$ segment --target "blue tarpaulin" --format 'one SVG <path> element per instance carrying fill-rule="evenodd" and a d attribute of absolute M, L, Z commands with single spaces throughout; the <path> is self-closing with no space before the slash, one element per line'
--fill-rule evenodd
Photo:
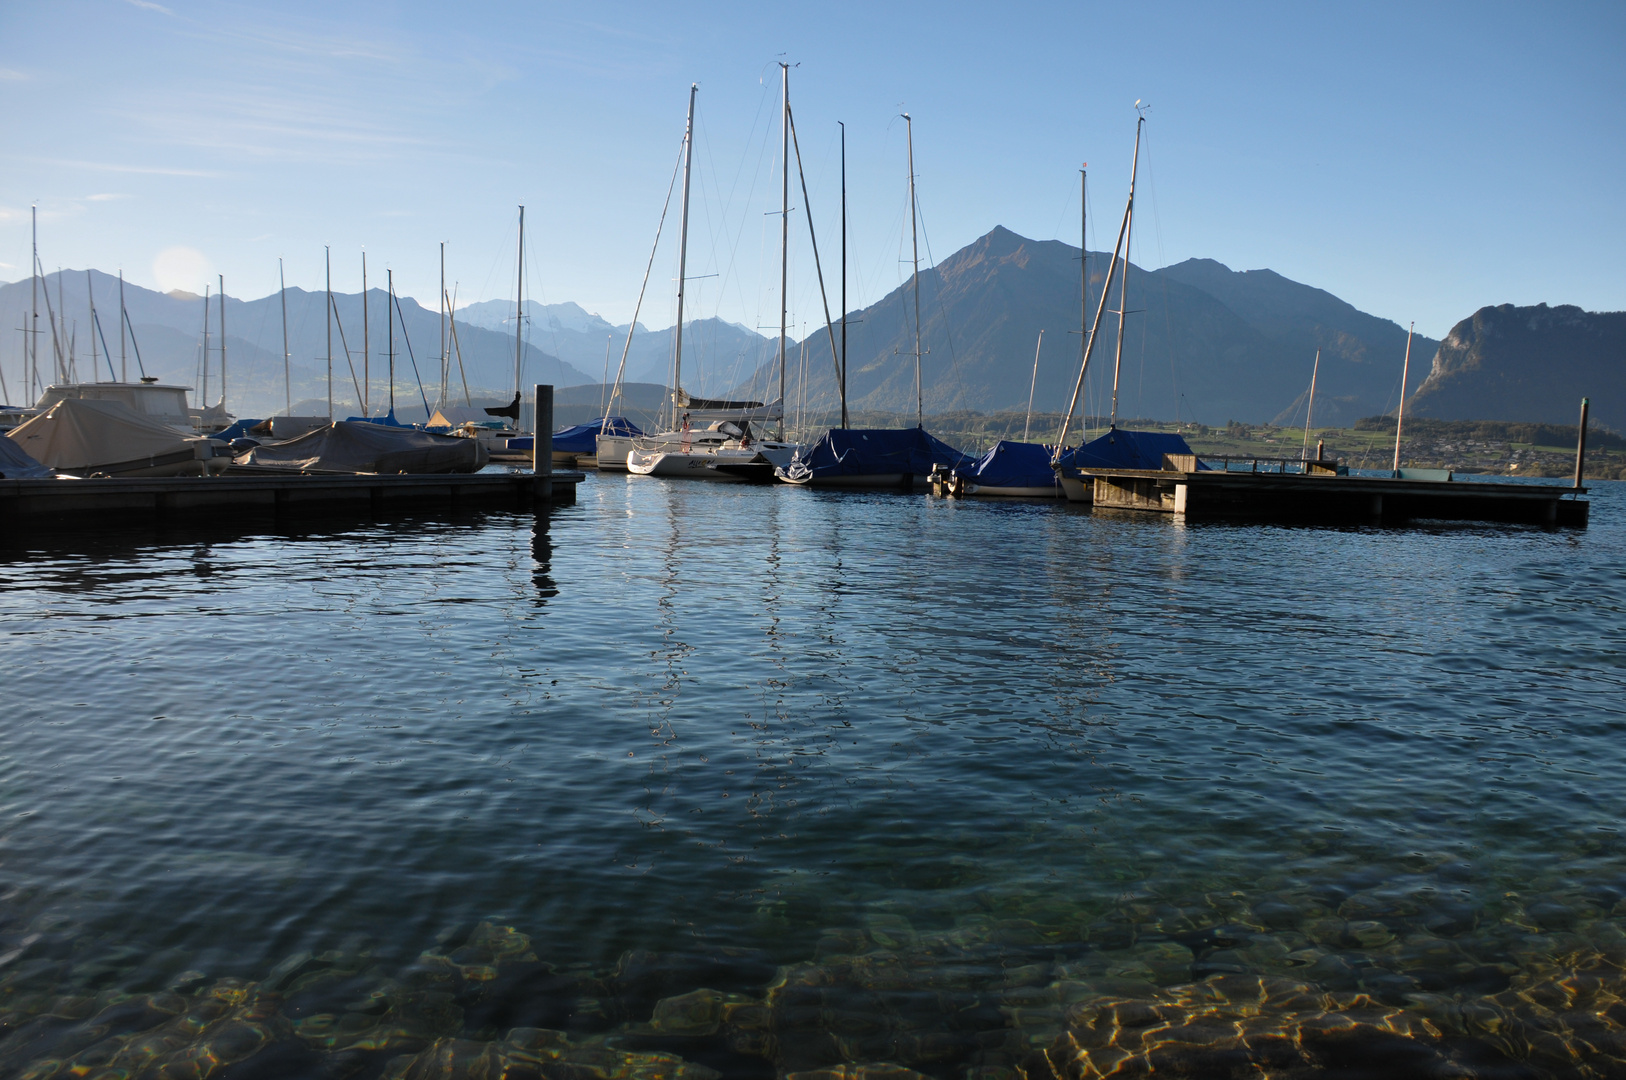
<path fill-rule="evenodd" d="M 54 476 L 53 470 L 43 465 L 27 453 L 18 443 L 7 437 L 0 436 L 0 478 L 8 479 L 47 478 Z"/>
<path fill-rule="evenodd" d="M 880 475 L 911 474 L 925 478 L 936 464 L 957 468 L 970 464 L 973 459 L 933 437 L 921 428 L 908 429 L 833 429 L 786 468 L 787 472 L 817 480 Z"/>
<path fill-rule="evenodd" d="M 985 487 L 1012 488 L 1039 488 L 1054 487 L 1057 483 L 1052 464 L 1053 449 L 1045 445 L 1001 440 L 981 457 L 954 471 L 973 483 Z"/>
<path fill-rule="evenodd" d="M 1179 434 L 1114 429 L 1091 442 L 1062 454 L 1059 463 L 1063 467 L 1082 469 L 1162 470 L 1164 454 L 1193 454 L 1192 450 Z M 1208 468 L 1199 462 L 1198 469 Z"/>
<path fill-rule="evenodd" d="M 229 442 L 239 438 L 255 438 L 250 432 L 251 429 L 265 422 L 265 419 L 240 419 L 218 433 L 211 433 L 209 437 Z"/>
<path fill-rule="evenodd" d="M 553 448 L 555 452 L 591 455 L 596 453 L 596 438 L 601 431 L 609 435 L 625 437 L 639 437 L 644 434 L 638 427 L 624 417 L 612 416 L 598 418 L 587 423 L 568 428 L 553 434 Z"/>
<path fill-rule="evenodd" d="M 346 422 L 353 422 L 366 423 L 389 427 L 409 427 L 397 420 L 392 408 L 386 416 L 363 417 L 354 416 L 346 418 Z"/>

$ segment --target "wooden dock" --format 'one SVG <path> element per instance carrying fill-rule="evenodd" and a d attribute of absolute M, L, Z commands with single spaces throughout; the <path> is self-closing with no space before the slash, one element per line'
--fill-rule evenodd
<path fill-rule="evenodd" d="M 0 523 L 103 519 L 112 521 L 213 513 L 219 511 L 248 512 L 388 515 L 394 511 L 455 510 L 477 507 L 526 507 L 541 503 L 574 501 L 576 485 L 586 479 L 581 471 L 554 471 L 546 478 L 527 472 L 456 474 L 234 475 L 144 478 L 64 479 L 0 479 Z"/>
<path fill-rule="evenodd" d="M 1336 476 L 1330 469 L 1299 472 L 1251 472 L 1197 469 L 1191 455 L 1178 455 L 1181 461 L 1166 460 L 1163 470 L 1079 470 L 1079 478 L 1092 483 L 1094 507 L 1181 514 L 1189 518 L 1244 518 L 1286 521 L 1323 521 L 1391 525 L 1430 519 L 1586 527 L 1591 503 L 1576 497 L 1587 492 L 1585 486 L 1498 483 L 1446 479 L 1449 474 L 1402 470 L 1399 477 Z"/>

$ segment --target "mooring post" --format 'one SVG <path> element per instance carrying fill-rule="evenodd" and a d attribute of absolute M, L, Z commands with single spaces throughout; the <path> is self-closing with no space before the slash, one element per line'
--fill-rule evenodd
<path fill-rule="evenodd" d="M 1581 488 L 1583 481 L 1583 468 L 1589 409 L 1589 398 L 1582 398 L 1581 407 L 1573 486 L 1577 488 Z"/>
<path fill-rule="evenodd" d="M 554 387 L 550 384 L 534 384 L 535 402 L 533 417 L 533 497 L 538 501 L 551 502 L 553 493 L 552 473 L 553 469 L 552 449 L 553 405 Z"/>

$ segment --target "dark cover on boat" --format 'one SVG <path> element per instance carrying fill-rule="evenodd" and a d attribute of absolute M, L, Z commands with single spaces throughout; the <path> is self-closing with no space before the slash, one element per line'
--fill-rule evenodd
<path fill-rule="evenodd" d="M 54 476 L 54 471 L 35 460 L 17 443 L 10 438 L 0 437 L 0 479 L 47 478 Z"/>
<path fill-rule="evenodd" d="M 855 476 L 902 474 L 928 475 L 936 464 L 957 468 L 970 464 L 973 458 L 939 441 L 921 428 L 909 429 L 832 429 L 787 469 L 810 473 L 813 479 Z"/>
<path fill-rule="evenodd" d="M 1057 483 L 1052 464 L 1053 448 L 1039 444 L 1000 440 L 980 458 L 955 471 L 973 483 L 993 487 L 1052 487 Z"/>
<path fill-rule="evenodd" d="M 638 437 L 645 434 L 634 424 L 622 416 L 603 417 L 553 433 L 553 451 L 561 453 L 596 454 L 596 438 L 600 432 L 613 436 Z"/>
<path fill-rule="evenodd" d="M 341 421 L 285 442 L 257 446 L 236 458 L 236 464 L 285 467 L 290 469 L 363 473 L 473 473 L 488 463 L 489 455 L 477 439 L 438 435 L 407 427 L 393 427 L 365 421 Z"/>
<path fill-rule="evenodd" d="M 209 437 L 229 443 L 237 438 L 253 437 L 250 430 L 266 422 L 266 418 L 260 419 L 240 419 L 221 431 L 210 434 Z"/>
<path fill-rule="evenodd" d="M 759 401 L 752 401 L 699 398 L 691 396 L 679 407 L 688 410 L 702 411 L 709 410 L 732 410 L 761 408 L 764 403 Z"/>
<path fill-rule="evenodd" d="M 1179 434 L 1123 430 L 1112 430 L 1095 440 L 1063 453 L 1058 464 L 1065 468 L 1097 469 L 1162 470 L 1164 454 L 1193 454 L 1192 449 Z M 1199 462 L 1198 469 L 1208 468 Z"/>

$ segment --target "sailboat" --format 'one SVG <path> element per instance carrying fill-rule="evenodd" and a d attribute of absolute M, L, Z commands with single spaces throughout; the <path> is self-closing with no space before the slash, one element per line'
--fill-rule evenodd
<path fill-rule="evenodd" d="M 1138 118 L 1131 179 L 1125 211 L 1093 323 L 1086 338 L 1081 367 L 1052 462 L 1053 469 L 1069 501 L 1092 502 L 1094 482 L 1090 469 L 1161 470 L 1166 455 L 1193 455 L 1191 449 L 1180 434 L 1123 430 L 1116 428 L 1125 321 L 1128 311 L 1126 301 L 1128 266 L 1139 152 L 1145 117 L 1143 110 Z M 1101 318 L 1105 312 L 1113 274 L 1120 267 L 1118 324 L 1109 430 L 1096 439 L 1071 450 L 1064 449 L 1070 423 L 1082 391 Z M 1137 111 L 1143 109 L 1141 102 L 1136 102 Z"/>
<path fill-rule="evenodd" d="M 913 290 L 915 385 L 917 396 L 917 426 L 912 429 L 855 429 L 844 427 L 829 430 L 822 439 L 775 471 L 778 479 L 791 484 L 854 488 L 907 487 L 925 483 L 939 466 L 955 468 L 968 464 L 970 457 L 926 433 L 923 422 L 922 358 L 919 285 L 918 220 L 912 146 L 912 117 L 904 113 L 908 131 L 908 158 L 913 262 L 912 285 Z M 846 418 L 844 355 L 839 378 L 844 423 Z M 845 239 L 843 235 L 843 261 L 845 265 Z M 843 334 L 847 319 L 843 312 Z"/>
<path fill-rule="evenodd" d="M 719 466 L 752 466 L 771 480 L 771 470 L 780 462 L 789 461 L 798 447 L 783 440 L 783 382 L 784 338 L 781 334 L 781 391 L 779 399 L 770 403 L 697 398 L 682 388 L 683 318 L 695 106 L 698 85 L 691 85 L 683 151 L 683 182 L 680 206 L 679 258 L 670 428 L 654 435 L 622 436 L 603 431 L 596 439 L 597 459 L 600 469 L 620 459 L 631 474 L 719 480 L 750 479 L 752 475 L 721 470 Z M 751 424 L 779 423 L 781 439 L 758 439 L 752 436 Z M 788 73 L 784 79 L 785 138 L 788 147 Z"/>

